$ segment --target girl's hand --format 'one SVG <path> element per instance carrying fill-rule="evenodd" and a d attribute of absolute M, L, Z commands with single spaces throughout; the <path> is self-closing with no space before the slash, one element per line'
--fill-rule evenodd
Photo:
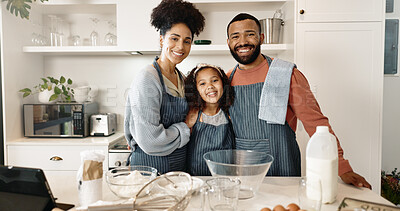
<path fill-rule="evenodd" d="M 187 115 L 185 122 L 189 128 L 192 128 L 193 126 L 196 122 L 198 115 L 199 109 L 197 108 L 193 108 L 191 109 L 190 109 Z"/>

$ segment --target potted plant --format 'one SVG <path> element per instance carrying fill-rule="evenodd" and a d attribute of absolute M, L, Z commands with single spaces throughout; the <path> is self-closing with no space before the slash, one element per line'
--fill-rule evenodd
<path fill-rule="evenodd" d="M 400 205 L 400 172 L 397 172 L 397 168 L 396 168 L 389 174 L 385 173 L 385 171 L 381 171 L 381 195 L 385 198 L 398 206 Z"/>
<path fill-rule="evenodd" d="M 74 92 L 74 91 L 71 87 L 72 83 L 73 83 L 71 79 L 69 78 L 66 80 L 64 76 L 61 76 L 60 79 L 56 79 L 52 77 L 49 76 L 45 78 L 41 78 L 42 82 L 37 85 L 33 87 L 33 91 L 29 88 L 25 88 L 18 91 L 22 92 L 24 98 L 30 95 L 34 94 L 39 93 L 39 101 L 43 102 L 44 103 L 54 102 L 61 98 L 61 101 L 70 102 L 71 102 Z"/>

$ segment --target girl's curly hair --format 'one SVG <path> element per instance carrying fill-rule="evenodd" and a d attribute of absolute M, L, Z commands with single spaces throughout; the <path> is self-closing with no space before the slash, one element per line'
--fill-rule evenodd
<path fill-rule="evenodd" d="M 218 72 L 222 81 L 223 87 L 223 94 L 219 100 L 219 106 L 224 112 L 228 114 L 229 107 L 233 104 L 235 96 L 234 88 L 231 85 L 231 83 L 224 71 L 219 67 L 212 65 L 204 64 L 200 64 L 193 68 L 185 80 L 185 96 L 190 108 L 196 108 L 202 110 L 205 105 L 205 101 L 201 97 L 197 89 L 196 82 L 196 77 L 197 73 L 206 68 L 211 68 Z"/>
<path fill-rule="evenodd" d="M 163 0 L 158 6 L 153 9 L 151 16 L 151 25 L 155 27 L 159 32 L 160 30 L 160 35 L 165 35 L 167 31 L 169 31 L 173 25 L 178 23 L 182 23 L 186 24 L 192 33 L 192 37 L 195 35 L 199 35 L 201 31 L 203 31 L 205 23 L 205 19 L 198 9 L 191 3 L 181 0 Z"/>

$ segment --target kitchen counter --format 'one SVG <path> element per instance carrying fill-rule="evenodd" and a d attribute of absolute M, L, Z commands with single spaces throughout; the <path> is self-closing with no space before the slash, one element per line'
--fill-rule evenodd
<path fill-rule="evenodd" d="M 22 145 L 26 146 L 29 145 L 46 145 L 50 144 L 55 145 L 74 145 L 72 146 L 81 145 L 103 146 L 107 146 L 119 140 L 124 138 L 124 134 L 122 132 L 118 132 L 114 134 L 107 137 L 95 136 L 96 137 L 91 136 L 82 138 L 58 138 L 60 137 L 52 138 L 32 138 L 26 137 L 6 142 L 7 146 L 10 146 L 15 145 L 13 146 Z"/>
<path fill-rule="evenodd" d="M 259 190 L 259 191 L 254 198 L 246 200 L 239 200 L 239 210 L 252 210 L 259 211 L 262 207 L 267 207 L 271 209 L 277 205 L 280 204 L 286 207 L 289 203 L 294 203 L 298 204 L 298 193 L 299 177 L 271 177 L 273 178 L 266 177 Z M 329 204 L 323 204 L 320 211 L 333 211 L 338 209 L 339 205 L 344 198 L 348 197 L 379 203 L 390 205 L 394 205 L 393 204 L 371 190 L 366 188 L 360 188 L 350 185 L 343 183 L 339 178 L 338 193 L 335 203 Z"/>
<path fill-rule="evenodd" d="M 265 207 L 272 208 L 279 204 L 283 205 L 285 208 L 289 203 L 294 203 L 298 204 L 298 191 L 299 177 L 266 177 L 263 182 L 256 196 L 250 199 L 244 200 L 239 200 L 238 206 L 240 211 L 258 211 Z M 351 185 L 345 184 L 340 179 L 338 187 L 338 194 L 335 202 L 331 204 L 323 204 L 320 211 L 335 211 L 338 209 L 339 205 L 344 198 L 348 197 L 367 201 L 384 204 L 393 206 L 393 204 L 381 196 L 366 188 L 358 188 Z M 103 200 L 108 201 L 118 201 L 118 198 L 111 192 L 107 186 L 103 186 Z M 186 210 L 191 211 L 197 211 L 192 207 L 190 203 Z M 205 180 L 211 177 L 200 177 L 201 179 Z M 102 185 L 106 185 L 104 181 Z M 78 206 L 77 210 L 81 210 Z"/>
<path fill-rule="evenodd" d="M 76 176 L 81 164 L 81 156 L 80 154 L 82 151 L 93 150 L 104 153 L 105 157 L 103 163 L 103 172 L 107 171 L 109 167 L 109 155 L 108 157 L 109 146 L 118 141 L 125 138 L 124 137 L 123 133 L 117 133 L 107 137 L 64 138 L 23 138 L 16 140 L 6 142 L 7 157 L 6 162 L 7 165 L 27 167 L 35 168 L 39 168 L 43 170 L 53 193 L 60 203 L 75 204 L 79 202 Z"/>

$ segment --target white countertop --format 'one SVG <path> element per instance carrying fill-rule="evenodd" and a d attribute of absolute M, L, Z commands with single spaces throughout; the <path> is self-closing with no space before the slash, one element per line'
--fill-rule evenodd
<path fill-rule="evenodd" d="M 6 145 L 12 146 L 10 145 L 25 145 L 23 146 L 32 145 L 86 145 L 101 145 L 99 146 L 105 145 L 107 146 L 112 143 L 116 141 L 124 138 L 124 134 L 122 132 L 118 132 L 114 134 L 107 137 L 103 137 L 97 136 L 95 137 L 91 136 L 83 138 L 68 138 L 70 137 L 62 138 L 32 138 L 26 137 L 18 139 L 12 141 L 8 141 L 7 140 Z"/>
<path fill-rule="evenodd" d="M 272 209 L 277 205 L 281 203 L 285 208 L 288 204 L 293 203 L 299 204 L 298 199 L 298 191 L 299 177 L 265 177 L 265 178 L 256 196 L 250 199 L 244 200 L 239 200 L 238 207 L 238 211 L 258 211 L 265 207 Z M 345 197 L 353 198 L 372 202 L 384 204 L 393 206 L 393 204 L 381 196 L 366 188 L 358 188 L 351 185 L 345 184 L 340 180 L 338 187 L 338 194 L 335 202 L 331 204 L 323 204 L 320 211 L 334 211 L 338 210 L 339 205 Z M 103 200 L 108 202 L 113 201 L 120 201 L 109 189 L 103 180 Z M 190 203 L 186 210 L 189 211 L 196 211 L 199 209 L 194 209 Z M 211 177 L 200 177 L 201 179 L 205 180 Z M 194 197 L 200 197 L 199 195 Z"/>
<path fill-rule="evenodd" d="M 280 204 L 286 207 L 288 204 L 293 203 L 299 204 L 298 199 L 298 193 L 299 177 L 266 177 L 259 190 L 259 191 L 254 198 L 246 200 L 239 200 L 239 210 L 242 211 L 253 210 L 260 211 L 263 207 L 267 207 L 272 210 L 276 205 Z M 339 179 L 338 194 L 335 202 L 331 204 L 322 204 L 321 211 L 331 211 L 337 210 L 341 202 L 345 197 L 349 197 L 358 199 L 368 201 L 385 204 L 394 206 L 393 204 L 371 190 L 366 188 L 359 188 L 351 185 L 345 184 Z M 189 208 L 186 210 L 190 210 Z"/>

